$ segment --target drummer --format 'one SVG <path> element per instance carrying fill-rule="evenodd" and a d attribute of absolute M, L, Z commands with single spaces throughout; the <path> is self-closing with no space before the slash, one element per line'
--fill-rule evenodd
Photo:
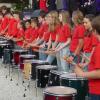
<path fill-rule="evenodd" d="M 32 45 L 33 44 L 34 44 L 38 37 L 38 28 L 39 30 L 38 25 L 38 19 L 36 18 L 32 18 L 31 21 L 31 26 L 32 28 L 30 32 L 30 37 L 28 41 L 27 42 L 27 47 L 31 47 Z"/>
<path fill-rule="evenodd" d="M 93 52 L 98 42 L 97 38 L 94 34 L 91 23 L 93 19 L 95 16 L 91 14 L 87 14 L 89 15 L 86 15 L 83 21 L 84 25 L 86 30 L 84 38 L 83 52 L 83 56 L 85 56 L 89 58 L 90 59 Z M 85 64 L 83 65 L 87 65 L 89 61 L 87 61 L 83 58 L 85 57 L 83 57 L 81 62 Z M 82 69 L 84 69 L 85 72 L 88 68 L 88 66 L 86 66 Z"/>
<path fill-rule="evenodd" d="M 59 57 L 57 57 L 57 60 L 58 70 L 63 71 L 67 71 L 68 73 L 69 69 L 69 64 L 64 61 L 61 57 L 62 56 L 69 55 L 70 51 L 69 52 L 69 47 L 71 40 L 71 35 L 70 20 L 70 16 L 68 11 L 61 11 L 59 14 L 59 19 L 61 23 L 61 26 L 58 32 L 56 41 L 58 44 L 56 47 L 55 51 Z"/>
<path fill-rule="evenodd" d="M 0 26 L 1 28 L 1 24 L 3 19 L 3 15 L 0 11 Z"/>
<path fill-rule="evenodd" d="M 19 22 L 21 23 L 18 23 L 17 29 L 18 27 L 18 32 L 15 38 L 13 38 L 13 41 L 17 42 L 16 43 L 15 49 L 21 49 L 23 45 L 24 35 L 24 31 L 25 27 L 24 26 L 24 22 Z"/>
<path fill-rule="evenodd" d="M 74 11 L 73 10 L 72 17 L 72 21 L 74 25 L 73 24 L 72 34 L 72 38 L 69 49 L 70 49 L 70 55 L 69 60 L 73 60 L 77 63 L 79 63 L 81 60 L 80 53 L 82 50 L 83 46 L 83 42 L 85 30 L 85 28 L 83 24 L 83 19 L 84 17 L 82 12 L 78 10 Z M 73 68 L 74 67 L 70 66 L 70 70 L 73 70 Z"/>
<path fill-rule="evenodd" d="M 59 15 L 57 11 L 51 11 L 48 15 L 50 23 L 49 24 L 49 30 L 48 30 L 50 35 L 48 43 L 48 47 L 47 50 L 48 48 L 47 52 L 50 51 L 54 51 L 57 44 L 56 45 L 56 41 L 55 43 L 57 37 L 58 31 L 60 28 Z M 48 63 L 49 61 L 49 64 L 52 64 L 56 57 L 51 55 L 48 55 L 47 60 Z"/>
<path fill-rule="evenodd" d="M 0 35 L 2 35 L 7 31 L 9 22 L 9 16 L 8 18 L 9 14 L 9 13 L 8 11 L 5 15 L 4 17 L 3 15 L 3 17 L 0 29 Z"/>
<path fill-rule="evenodd" d="M 83 77 L 88 78 L 89 82 L 89 86 L 90 100 L 100 100 L 100 87 L 99 89 L 100 85 L 100 42 L 99 42 L 95 48 L 90 60 L 90 63 L 88 67 L 89 71 L 88 72 L 84 72 L 79 66 L 80 65 L 76 65 L 74 70 L 77 75 L 78 76 L 79 76 Z M 92 26 L 94 30 L 95 34 L 99 41 L 100 41 L 100 20 L 100 16 L 97 16 L 97 17 L 93 19 L 92 24 Z"/>
<path fill-rule="evenodd" d="M 31 31 L 32 29 L 31 24 L 31 20 L 26 20 L 25 22 L 25 26 L 24 39 L 23 43 L 24 42 L 23 44 L 23 48 L 26 48 L 27 43 L 31 36 Z"/>

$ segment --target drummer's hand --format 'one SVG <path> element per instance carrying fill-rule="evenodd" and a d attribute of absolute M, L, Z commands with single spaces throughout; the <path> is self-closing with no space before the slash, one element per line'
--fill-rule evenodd
<path fill-rule="evenodd" d="M 64 56 L 66 57 L 64 57 L 65 59 L 68 63 L 72 63 L 74 58 L 72 56 L 68 57 Z"/>
<path fill-rule="evenodd" d="M 82 77 L 84 77 L 84 73 L 82 69 L 77 65 L 73 67 L 76 67 L 74 68 L 74 72 L 75 72 L 77 76 Z"/>
<path fill-rule="evenodd" d="M 40 48 L 45 48 L 45 44 L 42 44 L 41 46 L 40 44 Z"/>
<path fill-rule="evenodd" d="M 86 65 L 83 65 L 86 63 L 80 63 L 77 65 L 81 68 L 82 68 Z"/>

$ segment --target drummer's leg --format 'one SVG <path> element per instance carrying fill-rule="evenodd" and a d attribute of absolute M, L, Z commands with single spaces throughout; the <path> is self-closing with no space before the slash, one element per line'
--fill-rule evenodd
<path fill-rule="evenodd" d="M 63 59 L 62 58 L 63 57 L 70 54 L 69 47 L 70 46 L 66 47 L 65 48 L 61 50 L 60 56 L 62 56 L 61 59 L 60 58 L 61 62 L 61 70 L 67 72 L 69 72 L 69 63 L 68 63 Z"/>
<path fill-rule="evenodd" d="M 45 60 L 50 64 L 52 64 L 54 60 L 56 57 L 51 55 L 48 55 L 47 59 Z"/>
<path fill-rule="evenodd" d="M 61 51 L 57 52 L 56 56 L 57 62 L 57 66 L 59 71 L 61 71 L 61 63 L 60 56 L 60 52 Z"/>
<path fill-rule="evenodd" d="M 88 71 L 88 65 L 86 66 L 84 66 L 83 70 L 86 71 Z M 90 57 L 90 53 L 84 53 L 84 55 L 87 55 L 85 56 Z M 86 61 L 85 60 L 85 62 L 86 62 Z M 83 61 L 83 63 L 84 63 L 84 62 Z"/>
<path fill-rule="evenodd" d="M 89 100 L 100 100 L 100 95 L 90 94 Z"/>
<path fill-rule="evenodd" d="M 45 61 L 47 57 L 48 56 L 44 53 L 39 52 L 39 60 L 44 60 Z M 40 48 L 39 51 L 45 51 L 45 49 L 44 48 Z"/>

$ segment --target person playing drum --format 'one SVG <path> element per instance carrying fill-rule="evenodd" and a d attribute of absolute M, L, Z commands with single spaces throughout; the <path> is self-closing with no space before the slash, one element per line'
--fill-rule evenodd
<path fill-rule="evenodd" d="M 88 85 L 89 83 L 89 88 L 90 100 L 100 100 L 100 86 L 99 88 L 100 84 L 100 52 L 99 54 L 100 50 L 100 42 L 99 42 L 95 48 L 95 49 L 91 57 L 91 59 L 88 67 L 89 69 L 89 71 L 88 72 L 84 72 L 80 67 L 79 65 L 76 65 L 74 70 L 77 75 L 77 76 L 81 76 L 87 78 L 88 78 L 89 82 Z M 92 26 L 95 32 L 95 34 L 99 41 L 100 41 L 100 20 L 100 16 L 97 16 L 97 17 L 93 19 L 92 24 Z"/>

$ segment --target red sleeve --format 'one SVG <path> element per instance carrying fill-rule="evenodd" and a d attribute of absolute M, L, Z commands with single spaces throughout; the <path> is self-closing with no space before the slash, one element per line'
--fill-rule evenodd
<path fill-rule="evenodd" d="M 94 49 L 96 50 L 95 53 L 95 66 L 93 66 L 97 69 L 100 69 L 100 45 L 99 48 Z"/>
<path fill-rule="evenodd" d="M 11 35 L 14 37 L 16 37 L 18 32 L 18 28 L 17 27 L 18 23 L 16 22 L 14 22 L 12 28 Z"/>
<path fill-rule="evenodd" d="M 98 44 L 98 40 L 96 36 L 94 35 L 92 35 L 92 46 L 96 46 Z"/>
<path fill-rule="evenodd" d="M 84 38 L 85 29 L 83 25 L 82 25 L 80 26 L 79 26 L 77 30 L 78 32 L 78 37 L 80 38 Z"/>
<path fill-rule="evenodd" d="M 71 30 L 69 26 L 66 26 L 64 30 L 65 30 L 65 36 L 67 37 L 71 37 Z"/>
<path fill-rule="evenodd" d="M 62 28 L 60 27 L 62 26 L 58 25 L 56 27 L 56 34 L 58 34 L 60 29 Z"/>
<path fill-rule="evenodd" d="M 20 38 L 24 36 L 24 30 L 19 30 L 17 36 L 17 38 Z"/>

